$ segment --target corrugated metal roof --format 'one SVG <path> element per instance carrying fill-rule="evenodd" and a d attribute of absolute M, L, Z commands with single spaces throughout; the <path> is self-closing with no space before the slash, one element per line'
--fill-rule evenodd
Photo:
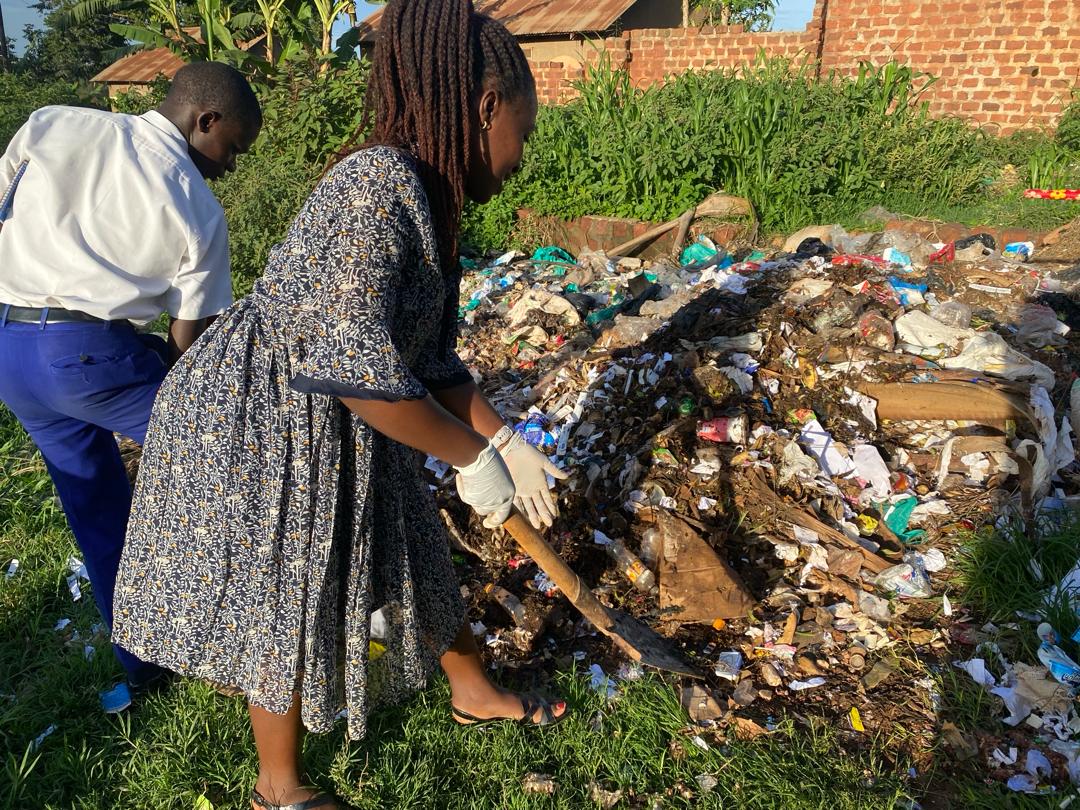
<path fill-rule="evenodd" d="M 153 49 L 144 49 L 124 57 L 113 63 L 94 76 L 91 81 L 105 83 L 149 83 L 161 73 L 170 80 L 186 62 L 167 48 L 162 47 Z"/>
<path fill-rule="evenodd" d="M 475 0 L 475 10 L 489 15 L 502 22 L 512 34 L 518 37 L 563 33 L 600 32 L 608 30 L 638 0 Z M 359 24 L 361 42 L 372 42 L 383 10 L 379 9 Z"/>
<path fill-rule="evenodd" d="M 171 80 L 185 62 L 167 47 L 139 50 L 116 61 L 94 76 L 90 81 L 115 84 L 132 84 L 149 83 L 160 74 Z M 250 40 L 239 44 L 240 49 L 258 54 L 265 38 L 265 34 L 261 34 Z M 184 32 L 199 42 L 203 41 L 199 27 L 185 27 Z"/>

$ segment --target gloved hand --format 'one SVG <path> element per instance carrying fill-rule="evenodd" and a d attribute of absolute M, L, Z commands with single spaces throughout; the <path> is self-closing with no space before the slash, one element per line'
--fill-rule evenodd
<path fill-rule="evenodd" d="M 460 499 L 475 510 L 477 514 L 485 517 L 484 525 L 489 528 L 494 528 L 505 522 L 508 517 L 514 501 L 515 489 L 513 480 L 503 459 L 490 441 L 473 463 L 464 467 L 457 467 L 456 484 Z"/>
<path fill-rule="evenodd" d="M 499 450 L 511 474 L 516 490 L 515 504 L 522 513 L 526 515 L 535 528 L 540 529 L 542 524 L 549 527 L 558 514 L 557 503 L 547 485 L 546 474 L 564 480 L 569 477 L 542 453 L 529 444 L 521 434 L 514 432 L 509 441 Z"/>

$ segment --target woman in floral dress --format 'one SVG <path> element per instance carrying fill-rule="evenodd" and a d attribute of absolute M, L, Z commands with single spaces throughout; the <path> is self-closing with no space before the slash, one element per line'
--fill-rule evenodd
<path fill-rule="evenodd" d="M 539 527 L 556 514 L 545 474 L 564 475 L 505 426 L 455 353 L 459 280 L 457 241 L 464 196 L 483 204 L 517 167 L 536 116 L 535 84 L 521 49 L 502 25 L 473 11 L 470 0 L 391 0 L 382 15 L 368 91 L 369 138 L 329 171 L 306 202 L 251 295 L 233 305 L 171 371 L 159 394 L 143 455 L 115 600 L 114 640 L 142 659 L 244 692 L 261 765 L 251 804 L 257 809 L 335 807 L 334 799 L 304 787 L 298 757 L 302 729 L 326 732 L 344 706 L 351 738 L 362 737 L 372 702 L 397 699 L 422 687 L 437 663 L 448 674 L 453 713 L 460 723 L 503 718 L 544 726 L 565 717 L 566 705 L 505 692 L 487 680 L 471 633 L 435 501 L 420 473 L 424 452 L 456 466 L 461 498 L 496 526 L 516 503 Z M 384 656 L 369 661 L 371 617 L 376 610 L 385 618 Z"/>

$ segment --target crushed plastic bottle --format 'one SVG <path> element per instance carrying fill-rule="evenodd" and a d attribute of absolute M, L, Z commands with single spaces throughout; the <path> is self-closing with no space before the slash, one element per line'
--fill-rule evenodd
<path fill-rule="evenodd" d="M 1074 689 L 1080 688 L 1080 666 L 1074 661 L 1058 646 L 1060 638 L 1052 626 L 1046 622 L 1038 624 L 1037 633 L 1041 642 L 1038 652 L 1038 657 L 1050 673 L 1057 681 Z"/>
<path fill-rule="evenodd" d="M 841 327 L 849 325 L 858 315 L 862 309 L 864 300 L 847 295 L 835 294 L 821 309 L 814 317 L 812 321 L 812 328 L 815 333 L 819 333 L 831 327 Z"/>
<path fill-rule="evenodd" d="M 1018 262 L 1025 262 L 1029 260 L 1035 249 L 1033 242 L 1014 242 L 1006 245 L 1002 253 L 1003 258 Z"/>
<path fill-rule="evenodd" d="M 614 539 L 604 546 L 606 552 L 617 562 L 620 572 L 640 591 L 646 593 L 652 592 L 656 586 L 655 576 L 636 555 L 627 548 L 621 539 Z"/>
<path fill-rule="evenodd" d="M 543 414 L 533 413 L 525 421 L 518 423 L 515 427 L 515 431 L 523 436 L 529 444 L 542 449 L 550 449 L 555 447 L 556 439 L 552 433 L 545 430 L 546 424 L 546 419 Z"/>
<path fill-rule="evenodd" d="M 886 569 L 879 574 L 874 581 L 876 585 L 886 591 L 893 592 L 902 597 L 915 598 L 928 598 L 934 594 L 928 577 L 925 572 L 908 563 L 903 563 Z"/>

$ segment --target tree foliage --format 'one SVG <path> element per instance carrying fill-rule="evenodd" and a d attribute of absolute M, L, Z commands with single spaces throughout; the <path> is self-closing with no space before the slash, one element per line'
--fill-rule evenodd
<path fill-rule="evenodd" d="M 67 15 L 76 0 L 41 0 L 33 7 L 44 14 L 44 28 L 26 27 L 27 48 L 15 69 L 27 72 L 39 79 L 75 82 L 89 79 L 112 61 L 112 54 L 126 45 L 123 37 L 111 30 L 112 17 L 105 15 L 89 18 L 62 30 L 59 24 Z"/>
<path fill-rule="evenodd" d="M 711 25 L 742 25 L 749 31 L 767 31 L 771 26 L 775 12 L 776 0 L 694 0 L 693 5 L 705 13 L 704 23 Z"/>

